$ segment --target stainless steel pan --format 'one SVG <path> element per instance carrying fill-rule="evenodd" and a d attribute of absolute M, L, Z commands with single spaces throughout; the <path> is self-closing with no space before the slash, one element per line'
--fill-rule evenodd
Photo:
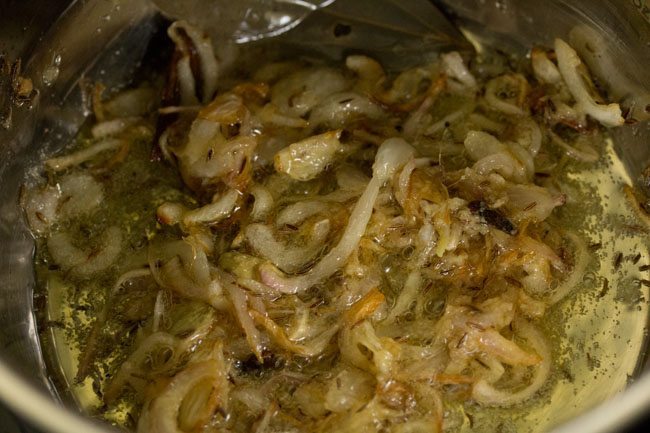
<path fill-rule="evenodd" d="M 160 23 L 160 18 L 148 0 L 94 0 L 60 1 L 33 0 L 27 3 L 9 0 L 0 4 L 0 50 L 8 53 L 6 59 L 22 59 L 21 76 L 31 78 L 39 93 L 33 103 L 12 103 L 10 128 L 0 128 L 0 400 L 30 423 L 51 433 L 106 432 L 107 428 L 87 419 L 75 409 L 73 398 L 55 385 L 57 373 L 46 367 L 47 353 L 43 353 L 33 310 L 43 306 L 33 296 L 34 283 L 32 263 L 33 241 L 24 223 L 18 204 L 20 185 L 33 174 L 33 166 L 46 155 L 65 144 L 75 133 L 87 114 L 78 84 L 81 78 L 99 79 L 109 86 L 123 86 L 137 67 Z M 645 95 L 650 89 L 650 5 L 644 0 L 550 0 L 543 2 L 520 0 L 445 0 L 436 2 L 457 20 L 470 38 L 499 45 L 508 50 L 520 50 L 532 44 L 551 45 L 554 36 L 567 37 L 578 26 L 587 26 L 602 37 L 594 40 L 605 47 L 616 68 L 602 73 L 601 79 L 618 98 L 635 98 L 639 118 L 647 117 L 650 106 Z M 625 424 L 650 411 L 650 366 L 645 363 L 646 351 L 645 346 L 632 348 L 637 365 L 629 386 L 606 402 L 592 401 L 571 412 L 572 418 L 554 429 L 556 433 L 618 431 Z M 614 132 L 617 149 L 631 178 L 635 181 L 650 161 L 650 126 L 646 120 Z M 318 16 L 309 18 L 301 25 L 312 26 L 308 33 L 313 42 L 326 38 L 314 24 Z M 0 88 L 6 101 L 9 76 L 0 74 Z M 305 37 L 296 38 L 289 32 L 286 36 L 288 45 L 306 44 Z M 643 332 L 647 325 L 647 317 L 635 324 Z M 0 111 L 6 122 L 7 104 Z M 337 55 L 336 50 L 322 50 L 330 55 Z"/>

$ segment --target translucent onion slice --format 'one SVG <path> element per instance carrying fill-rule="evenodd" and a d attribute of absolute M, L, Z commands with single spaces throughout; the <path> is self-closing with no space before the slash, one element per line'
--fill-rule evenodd
<path fill-rule="evenodd" d="M 273 197 L 270 191 L 264 186 L 259 184 L 256 184 L 251 187 L 249 191 L 254 198 L 254 203 L 250 215 L 254 221 L 258 221 L 265 220 L 272 210 L 274 203 Z"/>
<path fill-rule="evenodd" d="M 445 73 L 450 77 L 454 78 L 468 88 L 475 88 L 477 85 L 477 81 L 465 64 L 461 56 L 457 51 L 452 52 L 441 55 L 441 58 Z"/>
<path fill-rule="evenodd" d="M 547 302 L 552 305 L 560 301 L 566 297 L 576 288 L 584 277 L 585 271 L 591 259 L 591 256 L 584 240 L 579 236 L 571 231 L 563 230 L 562 235 L 573 244 L 573 250 L 574 262 L 569 274 L 554 290 Z"/>
<path fill-rule="evenodd" d="M 545 50 L 538 48 L 533 48 L 531 52 L 531 62 L 534 74 L 539 82 L 551 84 L 556 84 L 561 83 L 562 77 L 557 67 L 549 58 Z"/>
<path fill-rule="evenodd" d="M 370 322 L 366 320 L 354 327 L 347 327 L 343 328 L 339 336 L 339 348 L 342 356 L 345 361 L 365 371 L 370 371 L 379 376 L 381 382 L 391 376 L 395 367 L 399 354 L 400 346 L 391 339 L 386 337 L 381 338 L 377 336 L 374 328 Z M 366 355 L 371 352 L 371 356 Z"/>
<path fill-rule="evenodd" d="M 82 173 L 75 173 L 63 177 L 59 183 L 61 194 L 59 209 L 60 214 L 64 218 L 71 218 L 89 213 L 98 207 L 104 201 L 104 192 L 102 184 L 95 180 L 92 176 Z"/>
<path fill-rule="evenodd" d="M 108 151 L 116 150 L 126 144 L 124 140 L 112 138 L 106 138 L 87 148 L 83 149 L 71 154 L 50 159 L 45 162 L 45 165 L 50 169 L 56 172 L 81 164 L 93 158 L 99 154 Z"/>
<path fill-rule="evenodd" d="M 337 130 L 310 137 L 292 144 L 283 149 L 276 154 L 274 158 L 274 166 L 277 171 L 281 173 L 285 173 L 293 179 L 301 181 L 307 181 L 315 178 L 332 163 L 337 154 L 342 151 L 343 147 L 339 140 L 341 136 L 342 130 Z"/>
<path fill-rule="evenodd" d="M 148 373 L 159 373 L 170 371 L 178 361 L 185 348 L 182 343 L 182 341 L 166 332 L 156 332 L 146 337 L 120 366 L 119 370 L 113 377 L 104 391 L 104 398 L 109 403 L 115 401 L 122 392 L 126 385 L 131 384 L 135 381 L 143 381 L 139 376 Z M 157 355 L 166 352 L 165 356 L 160 357 Z"/>
<path fill-rule="evenodd" d="M 393 307 L 390 312 L 389 318 L 393 320 L 399 316 L 407 312 L 416 301 L 422 285 L 422 280 L 420 270 L 414 270 L 408 274 L 408 275 L 401 291 Z"/>
<path fill-rule="evenodd" d="M 597 151 L 588 143 L 584 141 L 587 136 L 580 136 L 576 141 L 583 146 L 579 148 L 568 143 L 555 133 L 553 131 L 549 131 L 552 141 L 563 149 L 564 149 L 567 155 L 579 161 L 593 163 L 597 161 L 600 157 Z"/>
<path fill-rule="evenodd" d="M 485 100 L 489 106 L 495 110 L 508 115 L 517 116 L 524 116 L 528 114 L 523 105 L 527 92 L 528 84 L 527 80 L 521 74 L 508 74 L 493 79 L 486 84 L 485 91 Z"/>
<path fill-rule="evenodd" d="M 95 124 L 90 131 L 94 138 L 104 138 L 122 133 L 128 128 L 140 122 L 142 119 L 138 117 L 124 117 L 102 122 Z"/>
<path fill-rule="evenodd" d="M 152 275 L 159 285 L 187 298 L 200 300 L 220 310 L 224 308 L 223 290 L 219 281 L 215 276 L 204 250 L 199 242 L 191 236 L 186 240 L 153 244 L 149 247 L 148 260 Z"/>
<path fill-rule="evenodd" d="M 98 250 L 86 251 L 82 250 L 74 246 L 72 239 L 69 234 L 64 232 L 54 233 L 47 241 L 48 249 L 54 260 L 58 264 L 63 268 L 71 270 L 75 275 L 86 277 L 106 269 L 114 263 L 122 250 L 122 232 L 118 227 L 112 226 L 103 233 L 99 242 L 102 248 Z"/>
<path fill-rule="evenodd" d="M 215 57 L 211 39 L 198 29 L 183 21 L 175 21 L 168 29 L 168 35 L 174 42 L 178 51 L 182 54 L 182 58 L 178 61 L 177 70 L 179 77 L 181 100 L 182 105 L 195 105 L 198 101 L 197 96 L 199 96 L 202 103 L 206 103 L 211 100 L 216 90 L 219 66 Z M 192 55 L 197 55 L 200 65 L 201 77 L 196 77 L 201 81 L 198 86 L 190 65 Z M 197 95 L 197 90 L 200 86 L 202 90 L 201 95 Z M 189 41 L 184 37 L 182 33 L 189 37 Z"/>
<path fill-rule="evenodd" d="M 359 91 L 366 94 L 371 95 L 377 90 L 379 86 L 386 78 L 383 68 L 377 61 L 369 57 L 362 55 L 351 55 L 346 58 L 346 67 L 357 74 L 358 78 L 356 85 Z"/>
<path fill-rule="evenodd" d="M 528 322 L 524 320 L 516 320 L 513 325 L 516 333 L 527 341 L 530 346 L 534 348 L 541 360 L 534 368 L 530 383 L 524 388 L 515 392 L 499 389 L 482 379 L 476 382 L 472 389 L 472 398 L 480 404 L 488 406 L 511 406 L 529 399 L 537 393 L 546 382 L 550 374 L 551 367 L 552 355 L 548 344 L 542 334 Z"/>
<path fill-rule="evenodd" d="M 323 99 L 319 104 L 314 107 L 309 116 L 309 123 L 314 128 L 321 126 L 329 128 L 342 128 L 358 120 L 363 119 L 373 121 L 377 121 L 385 116 L 384 110 L 367 96 L 354 92 L 339 92 L 331 95 Z"/>
<path fill-rule="evenodd" d="M 328 219 L 317 222 L 313 227 L 309 241 L 305 245 L 290 247 L 276 240 L 272 228 L 266 225 L 260 224 L 250 224 L 245 229 L 245 234 L 248 242 L 255 252 L 272 263 L 281 270 L 288 273 L 299 271 L 314 260 L 323 248 L 330 229 L 330 223 Z"/>
<path fill-rule="evenodd" d="M 226 407 L 229 386 L 226 374 L 225 362 L 212 359 L 191 364 L 175 376 L 173 378 L 161 393 L 146 406 L 138 423 L 138 433 L 182 433 L 186 431 L 193 431 L 201 427 L 202 422 L 207 422 L 217 409 Z M 200 392 L 205 398 L 196 399 L 197 390 L 205 391 L 208 387 L 208 393 Z M 188 404 L 188 399 L 192 399 L 192 404 Z M 204 415 L 199 418 L 198 414 Z"/>
<path fill-rule="evenodd" d="M 622 116 L 621 110 L 619 104 L 613 103 L 606 105 L 597 103 L 590 94 L 585 83 L 578 70 L 578 68 L 583 64 L 576 51 L 569 45 L 561 39 L 555 39 L 555 49 L 558 61 L 558 66 L 561 74 L 570 92 L 580 107 L 589 115 L 598 121 L 603 125 L 609 127 L 619 126 L 624 124 L 625 120 Z"/>
<path fill-rule="evenodd" d="M 315 215 L 326 212 L 331 208 L 331 206 L 321 201 L 311 200 L 305 200 L 289 205 L 278 213 L 276 220 L 277 227 L 281 227 L 287 225 L 298 226 L 307 219 Z"/>
<path fill-rule="evenodd" d="M 237 206 L 237 203 L 241 195 L 237 190 L 231 188 L 223 194 L 214 196 L 212 203 L 202 207 L 187 212 L 183 217 L 183 223 L 187 226 L 199 224 L 215 224 L 230 216 L 235 210 Z"/>
<path fill-rule="evenodd" d="M 329 344 L 333 336 L 339 331 L 339 325 L 334 325 L 327 328 L 314 338 L 304 343 L 297 343 L 289 339 L 284 329 L 278 325 L 266 315 L 252 309 L 250 313 L 256 323 L 264 327 L 274 343 L 284 349 L 296 354 L 307 357 L 317 356 L 323 352 Z"/>
<path fill-rule="evenodd" d="M 562 194 L 553 195 L 545 188 L 530 184 L 524 184 L 520 185 L 509 185 L 506 189 L 506 194 L 507 200 L 505 207 L 508 211 L 511 218 L 517 222 L 525 221 L 540 222 L 546 220 L 555 208 L 562 205 L 566 202 L 566 196 Z"/>
<path fill-rule="evenodd" d="M 390 178 L 414 156 L 414 149 L 402 139 L 394 138 L 385 141 L 378 150 L 373 167 L 373 177 L 353 209 L 347 226 L 338 244 L 329 251 L 327 255 L 305 274 L 288 278 L 280 273 L 276 268 L 269 264 L 262 265 L 259 269 L 262 282 L 284 293 L 296 293 L 305 290 L 330 276 L 342 267 L 355 249 L 364 233 L 371 216 L 380 189 L 386 181 Z"/>
<path fill-rule="evenodd" d="M 237 285 L 232 277 L 226 274 L 222 274 L 222 280 L 230 299 L 236 317 L 245 334 L 248 344 L 260 363 L 263 362 L 262 352 L 264 348 L 262 336 L 260 332 L 255 326 L 253 318 L 254 310 L 249 309 L 248 302 L 248 295 Z"/>
<path fill-rule="evenodd" d="M 294 117 L 301 117 L 306 114 L 324 98 L 332 94 L 346 90 L 350 86 L 347 80 L 340 71 L 329 68 L 318 68 L 304 68 L 287 76 L 276 83 L 273 87 L 271 94 L 271 100 L 274 105 L 278 107 L 281 112 Z"/>
<path fill-rule="evenodd" d="M 50 186 L 46 186 L 43 188 L 37 188 L 29 190 L 25 189 L 21 190 L 21 206 L 25 212 L 30 229 L 35 233 L 39 235 L 47 233 L 49 229 L 58 219 L 58 206 L 61 193 L 58 187 Z"/>
<path fill-rule="evenodd" d="M 372 397 L 375 384 L 372 376 L 367 373 L 353 367 L 342 371 L 332 379 L 328 387 L 325 397 L 325 408 L 333 412 L 344 412 L 353 408 L 359 408 L 369 401 Z"/>

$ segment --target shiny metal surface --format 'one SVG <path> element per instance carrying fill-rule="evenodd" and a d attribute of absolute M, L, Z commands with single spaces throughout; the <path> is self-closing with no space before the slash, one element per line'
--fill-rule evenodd
<path fill-rule="evenodd" d="M 24 76 L 32 78 L 41 95 L 32 111 L 20 106 L 14 109 L 13 128 L 0 131 L 0 399 L 19 414 L 46 431 L 55 433 L 100 432 L 107 430 L 77 415 L 71 396 L 55 388 L 46 369 L 32 308 L 34 278 L 31 262 L 33 243 L 22 218 L 18 205 L 20 186 L 26 178 L 39 176 L 30 168 L 45 155 L 66 144 L 86 116 L 78 84 L 80 78 L 100 79 L 110 87 L 125 84 L 135 68 L 159 22 L 149 2 L 143 0 L 113 1 L 91 0 L 74 2 L 50 28 L 51 16 L 58 16 L 67 2 L 44 1 L 6 2 L 0 6 L 0 50 L 9 51 L 11 57 L 22 56 Z M 549 45 L 557 34 L 566 38 L 576 25 L 587 24 L 606 37 L 609 52 L 619 68 L 620 75 L 599 77 L 610 84 L 611 92 L 622 98 L 650 90 L 650 75 L 646 72 L 650 61 L 650 23 L 642 0 L 614 0 L 597 2 L 586 0 L 553 0 L 542 2 L 518 0 L 442 0 L 443 4 L 471 34 L 510 49 L 520 49 L 533 43 Z M 601 406 L 556 429 L 556 433 L 617 431 L 625 423 L 650 410 L 650 373 L 646 372 L 625 391 Z M 650 161 L 650 127 L 647 121 L 614 132 L 618 152 L 633 180 Z M 640 359 L 639 370 L 647 370 L 644 359 Z M 54 80 L 45 71 L 53 72 L 53 67 L 57 69 Z M 325 50 L 335 56 L 337 48 Z M 306 19 L 305 26 L 317 17 Z M 292 36 L 290 32 L 287 36 L 290 45 Z"/>

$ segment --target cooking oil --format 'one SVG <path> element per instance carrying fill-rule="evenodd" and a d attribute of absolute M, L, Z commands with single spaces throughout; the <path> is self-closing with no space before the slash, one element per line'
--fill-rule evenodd
<path fill-rule="evenodd" d="M 633 186 L 633 182 L 615 151 L 612 140 L 606 140 L 604 154 L 597 166 L 582 164 L 566 171 L 557 181 L 568 195 L 567 203 L 556 212 L 563 227 L 576 232 L 585 240 L 591 259 L 580 284 L 564 299 L 552 308 L 543 319 L 543 326 L 553 346 L 554 357 L 552 378 L 537 398 L 516 408 L 487 408 L 468 405 L 456 409 L 460 414 L 463 432 L 544 432 L 580 414 L 620 392 L 635 379 L 644 363 L 648 315 L 648 281 L 650 277 L 649 230 L 638 218 L 622 190 L 625 185 Z"/>

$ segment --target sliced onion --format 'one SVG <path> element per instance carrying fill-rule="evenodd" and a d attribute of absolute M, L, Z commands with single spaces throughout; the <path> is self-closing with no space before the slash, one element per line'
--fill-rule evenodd
<path fill-rule="evenodd" d="M 331 205 L 329 205 L 321 201 L 311 200 L 305 200 L 294 203 L 288 206 L 278 213 L 276 220 L 276 226 L 281 227 L 287 225 L 298 226 L 307 219 L 315 215 L 329 211 Z"/>
<path fill-rule="evenodd" d="M 218 309 L 223 309 L 223 302 L 222 289 L 218 282 L 211 280 L 205 284 L 201 284 L 194 280 L 191 274 L 184 269 L 183 265 L 178 257 L 174 257 L 159 267 L 152 267 L 152 273 L 161 286 L 171 290 L 180 295 L 187 298 L 201 300 Z"/>
<path fill-rule="evenodd" d="M 309 122 L 301 117 L 296 117 L 282 113 L 274 104 L 268 102 L 257 114 L 261 122 L 265 124 L 269 124 L 277 126 L 293 128 L 305 128 L 309 126 Z"/>
<path fill-rule="evenodd" d="M 472 398 L 480 404 L 488 406 L 511 406 L 529 399 L 541 389 L 550 375 L 552 356 L 549 346 L 542 334 L 529 323 L 523 320 L 519 320 L 514 323 L 516 333 L 526 340 L 530 347 L 533 347 L 541 359 L 540 363 L 534 367 L 534 371 L 530 382 L 524 389 L 513 392 L 498 389 L 481 379 L 472 387 Z"/>
<path fill-rule="evenodd" d="M 385 304 L 385 296 L 379 291 L 377 287 L 372 287 L 363 297 L 352 304 L 348 310 L 343 314 L 342 319 L 345 326 L 352 327 L 372 316 L 381 306 Z"/>
<path fill-rule="evenodd" d="M 183 221 L 183 217 L 189 210 L 184 206 L 178 203 L 165 202 L 158 207 L 156 214 L 158 221 L 164 224 L 169 225 L 173 225 L 178 224 Z"/>
<path fill-rule="evenodd" d="M 183 217 L 183 223 L 188 226 L 199 224 L 215 224 L 229 217 L 235 210 L 239 199 L 241 195 L 237 190 L 231 188 L 227 192 L 220 196 L 215 196 L 212 203 L 197 209 L 192 210 L 186 213 Z"/>
<path fill-rule="evenodd" d="M 569 144 L 564 140 L 552 131 L 548 131 L 551 137 L 553 142 L 558 145 L 565 150 L 566 154 L 575 159 L 584 162 L 592 163 L 597 161 L 600 157 L 597 151 L 588 144 L 583 142 L 583 148 L 581 149 L 578 148 Z"/>
<path fill-rule="evenodd" d="M 198 117 L 192 124 L 185 146 L 173 151 L 180 163 L 180 170 L 184 180 L 189 187 L 195 190 L 199 190 L 206 185 L 223 182 L 234 188 L 243 189 L 247 185 L 250 175 L 250 161 L 257 142 L 254 137 L 240 135 L 229 140 L 223 135 L 220 123 Z"/>
<path fill-rule="evenodd" d="M 586 269 L 591 259 L 591 257 L 586 244 L 581 237 L 571 231 L 563 230 L 562 235 L 573 244 L 573 248 L 574 262 L 572 268 L 569 270 L 570 274 L 554 290 L 552 295 L 548 300 L 549 304 L 553 305 L 568 296 L 579 284 L 583 280 Z"/>
<path fill-rule="evenodd" d="M 344 328 L 339 337 L 339 348 L 342 356 L 345 361 L 365 371 L 371 371 L 379 376 L 380 382 L 389 378 L 392 374 L 396 364 L 399 347 L 392 339 L 386 337 L 380 338 L 377 336 L 375 330 L 370 322 L 366 320 L 354 327 L 350 328 Z M 368 351 L 373 355 L 369 358 L 366 354 Z M 365 348 L 365 352 L 360 349 Z"/>
<path fill-rule="evenodd" d="M 409 272 L 403 287 L 393 307 L 390 312 L 389 318 L 394 319 L 407 312 L 416 301 L 422 286 L 422 279 L 419 270 Z"/>
<path fill-rule="evenodd" d="M 531 62 L 534 74 L 539 82 L 551 84 L 556 84 L 561 83 L 562 77 L 557 67 L 549 58 L 545 50 L 538 48 L 533 48 L 531 52 Z"/>
<path fill-rule="evenodd" d="M 61 194 L 58 188 L 51 186 L 46 186 L 42 188 L 35 188 L 31 190 L 23 190 L 21 194 L 21 206 L 25 212 L 30 227 L 33 232 L 37 234 L 44 234 L 48 232 L 50 227 L 58 220 L 58 214 L 57 210 Z"/>
<path fill-rule="evenodd" d="M 553 195 L 545 188 L 530 184 L 523 184 L 519 185 L 509 185 L 506 190 L 507 203 L 504 205 L 511 217 L 518 222 L 525 221 L 540 222 L 546 220 L 555 208 L 562 205 L 566 202 L 566 196 L 563 194 Z"/>
<path fill-rule="evenodd" d="M 441 58 L 445 73 L 450 77 L 454 78 L 468 88 L 475 88 L 477 85 L 477 81 L 466 66 L 461 56 L 457 51 L 452 52 L 441 55 Z"/>
<path fill-rule="evenodd" d="M 343 146 L 339 140 L 341 136 L 342 130 L 337 130 L 310 137 L 292 144 L 286 147 L 277 153 L 274 158 L 274 167 L 278 172 L 287 174 L 293 179 L 303 181 L 314 179 L 333 162 L 337 154 L 343 150 Z"/>
<path fill-rule="evenodd" d="M 203 402 L 207 407 L 200 407 L 201 413 L 204 409 L 210 415 L 203 421 L 208 421 L 209 417 L 220 407 L 225 408 L 227 404 L 227 399 L 229 387 L 224 363 L 212 359 L 191 364 L 175 376 L 162 392 L 146 406 L 138 422 L 138 433 L 184 433 L 179 424 L 185 419 L 193 419 L 194 417 L 182 411 L 184 401 L 192 396 L 196 388 L 205 383 L 211 388 L 211 393 L 214 392 L 214 396 Z M 191 426 L 193 430 L 201 426 L 197 423 Z"/>
<path fill-rule="evenodd" d="M 189 236 L 188 240 L 177 241 L 159 244 L 152 244 L 149 248 L 148 259 L 151 272 L 157 283 L 162 287 L 169 289 L 182 296 L 203 301 L 217 309 L 222 310 L 224 306 L 223 291 L 219 280 L 214 277 L 205 252 L 196 241 Z"/>
<path fill-rule="evenodd" d="M 339 92 L 331 95 L 325 98 L 317 105 L 312 110 L 309 117 L 309 123 L 314 128 L 321 126 L 333 129 L 342 128 L 356 121 L 363 119 L 371 121 L 377 121 L 385 116 L 384 110 L 367 96 L 359 94 L 355 92 Z"/>
<path fill-rule="evenodd" d="M 542 360 L 538 355 L 530 353 L 522 349 L 514 342 L 504 337 L 496 329 L 491 328 L 478 332 L 477 345 L 482 351 L 490 356 L 494 356 L 500 361 L 510 365 L 516 365 L 531 366 L 539 364 Z"/>
<path fill-rule="evenodd" d="M 93 158 L 101 153 L 118 149 L 126 144 L 125 140 L 111 138 L 107 138 L 100 141 L 90 147 L 81 150 L 71 154 L 60 157 L 53 158 L 46 161 L 45 163 L 48 168 L 56 172 L 81 164 Z"/>
<path fill-rule="evenodd" d="M 339 325 L 334 325 L 327 328 L 317 336 L 310 341 L 300 344 L 294 342 L 288 338 L 285 331 L 271 319 L 266 315 L 254 310 L 249 312 L 256 322 L 265 328 L 274 343 L 284 349 L 302 356 L 309 357 L 317 356 L 323 352 L 329 344 L 333 336 L 339 331 Z"/>
<path fill-rule="evenodd" d="M 513 128 L 516 142 L 529 152 L 533 157 L 537 155 L 542 145 L 542 133 L 538 123 L 531 118 L 525 118 L 515 124 Z"/>
<path fill-rule="evenodd" d="M 184 21 L 175 21 L 168 29 L 167 33 L 183 56 L 179 61 L 177 66 L 181 91 L 181 101 L 183 105 L 195 105 L 199 96 L 202 103 L 206 103 L 212 99 L 217 88 L 218 72 L 219 66 L 215 56 L 211 40 L 208 36 L 196 28 Z M 202 95 L 197 95 L 196 91 L 197 87 L 190 65 L 190 61 L 192 55 L 198 55 L 201 72 L 201 81 Z M 187 41 L 181 34 L 180 29 L 190 38 L 192 46 L 188 46 Z"/>
<path fill-rule="evenodd" d="M 59 185 L 61 193 L 59 212 L 63 218 L 71 218 L 89 213 L 98 207 L 104 201 L 104 193 L 102 185 L 91 176 L 87 174 L 74 173 L 61 178 Z"/>
<path fill-rule="evenodd" d="M 135 381 L 142 380 L 137 376 L 148 373 L 160 373 L 171 370 L 179 360 L 181 354 L 185 349 L 179 339 L 165 332 L 155 332 L 144 339 L 122 364 L 104 391 L 104 397 L 107 402 L 112 402 L 120 395 L 126 385 Z M 165 350 L 171 351 L 171 355 L 161 364 L 152 362 L 148 366 L 146 361 L 155 358 L 154 352 Z"/>
<path fill-rule="evenodd" d="M 495 153 L 484 157 L 476 162 L 472 168 L 480 175 L 487 175 L 491 173 L 498 173 L 504 178 L 516 182 L 523 183 L 527 181 L 529 177 L 526 169 L 519 160 L 514 157 L 510 152 L 503 152 L 499 153 Z"/>
<path fill-rule="evenodd" d="M 94 138 L 104 138 L 122 133 L 128 128 L 140 122 L 142 119 L 138 117 L 124 117 L 102 122 L 95 124 L 90 131 Z"/>
<path fill-rule="evenodd" d="M 103 103 L 103 108 L 105 115 L 116 120 L 124 120 L 128 127 L 137 122 L 131 119 L 139 119 L 153 111 L 155 107 L 158 97 L 157 91 L 152 87 L 145 86 L 126 90 L 120 92 L 109 100 Z M 106 131 L 111 129 L 110 124 L 105 121 Z M 118 121 L 113 127 L 119 125 Z M 95 128 L 92 129 L 94 136 Z"/>
<path fill-rule="evenodd" d="M 369 57 L 362 55 L 351 55 L 346 58 L 346 67 L 356 73 L 358 77 L 357 84 L 358 89 L 362 92 L 369 95 L 375 93 L 379 86 L 385 79 L 385 73 L 381 65 L 375 60 Z"/>
<path fill-rule="evenodd" d="M 102 249 L 90 251 L 84 251 L 74 246 L 70 235 L 64 232 L 54 233 L 47 241 L 48 249 L 55 262 L 65 269 L 70 269 L 75 275 L 86 277 L 106 269 L 114 263 L 122 250 L 122 232 L 118 227 L 112 226 L 107 229 L 101 237 L 99 243 Z"/>
<path fill-rule="evenodd" d="M 362 172 L 357 168 L 350 166 L 344 165 L 335 171 L 337 183 L 340 189 L 350 191 L 359 191 L 359 195 L 364 190 L 370 179 Z"/>
<path fill-rule="evenodd" d="M 314 260 L 323 248 L 324 242 L 326 241 L 330 225 L 329 220 L 325 219 L 315 225 L 309 242 L 302 246 L 298 246 L 290 247 L 276 240 L 271 227 L 261 224 L 254 224 L 248 225 L 245 229 L 245 234 L 248 242 L 255 252 L 272 263 L 282 271 L 290 273 L 299 271 Z"/>
<path fill-rule="evenodd" d="M 415 160 L 410 160 L 404 167 L 400 173 L 398 177 L 397 186 L 394 193 L 396 199 L 400 205 L 404 208 L 406 207 L 406 202 L 409 196 L 409 191 L 411 175 L 415 169 L 416 165 Z"/>
<path fill-rule="evenodd" d="M 152 325 L 152 329 L 154 333 L 159 331 L 162 320 L 165 312 L 164 309 L 165 305 L 164 304 L 164 291 L 161 290 L 157 293 L 154 307 Z"/>
<path fill-rule="evenodd" d="M 510 74 L 501 76 L 493 79 L 486 84 L 485 93 L 485 100 L 490 107 L 505 114 L 515 116 L 524 116 L 528 112 L 522 108 L 527 91 L 528 83 L 526 79 L 521 74 Z M 500 95 L 503 91 L 507 96 L 503 97 Z M 509 96 L 513 89 L 516 94 Z"/>
<path fill-rule="evenodd" d="M 465 147 L 470 157 L 475 161 L 477 161 L 487 156 L 499 153 L 507 152 L 507 146 L 499 141 L 497 138 L 490 134 L 480 131 L 470 131 L 467 135 L 464 142 Z"/>
<path fill-rule="evenodd" d="M 229 296 L 235 315 L 246 336 L 247 341 L 251 349 L 259 361 L 263 363 L 262 352 L 264 348 L 262 337 L 260 332 L 255 326 L 253 314 L 257 312 L 248 308 L 248 299 L 247 295 L 235 282 L 229 275 L 222 274 L 222 280 Z"/>
<path fill-rule="evenodd" d="M 280 80 L 273 87 L 271 95 L 271 100 L 274 105 L 278 107 L 281 112 L 294 117 L 301 117 L 305 115 L 323 99 L 331 94 L 343 91 L 349 87 L 349 83 L 339 71 L 333 69 L 320 67 L 322 68 L 306 68 L 293 73 Z"/>
<path fill-rule="evenodd" d="M 372 376 L 367 373 L 353 367 L 342 371 L 330 382 L 325 397 L 325 408 L 333 412 L 344 412 L 354 408 L 361 407 L 372 398 L 375 384 Z"/>
<path fill-rule="evenodd" d="M 402 139 L 389 139 L 382 144 L 377 153 L 373 167 L 373 177 L 351 213 L 348 224 L 338 244 L 329 251 L 327 255 L 305 274 L 290 278 L 282 275 L 273 267 L 269 265 L 262 265 L 259 270 L 262 282 L 284 293 L 295 293 L 303 291 L 331 275 L 343 266 L 357 246 L 359 241 L 363 235 L 373 210 L 380 188 L 398 170 L 413 157 L 414 149 Z"/>
<path fill-rule="evenodd" d="M 582 65 L 582 62 L 575 50 L 565 42 L 559 38 L 555 40 L 555 49 L 558 61 L 558 67 L 567 86 L 572 95 L 581 108 L 589 115 L 598 121 L 603 125 L 609 127 L 619 126 L 624 124 L 625 120 L 622 116 L 620 106 L 615 103 L 605 105 L 597 103 L 590 94 L 583 80 L 578 71 L 578 67 Z"/>
<path fill-rule="evenodd" d="M 268 189 L 262 185 L 256 184 L 250 188 L 250 192 L 254 199 L 253 209 L 251 211 L 251 218 L 255 221 L 265 220 L 269 215 L 274 204 L 274 200 L 272 195 Z"/>
<path fill-rule="evenodd" d="M 430 110 L 440 94 L 445 88 L 447 84 L 446 78 L 444 75 L 438 77 L 430 87 L 426 95 L 420 104 L 418 108 L 410 113 L 409 116 L 403 124 L 403 129 L 402 136 L 407 139 L 412 140 L 420 135 L 424 124 L 426 124 L 431 117 L 429 113 Z"/>

